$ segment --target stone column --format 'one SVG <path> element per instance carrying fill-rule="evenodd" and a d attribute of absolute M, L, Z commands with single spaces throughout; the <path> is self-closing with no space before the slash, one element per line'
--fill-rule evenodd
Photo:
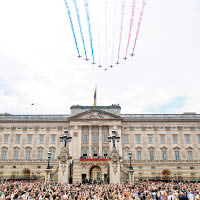
<path fill-rule="evenodd" d="M 102 132 L 102 126 L 99 126 L 99 156 L 103 156 L 102 153 L 102 145 L 103 141 Z"/>
<path fill-rule="evenodd" d="M 113 148 L 110 152 L 108 156 L 109 162 L 109 174 L 110 182 L 112 185 L 112 183 L 116 184 L 120 184 L 120 158 L 119 153 L 116 148 Z"/>
<path fill-rule="evenodd" d="M 134 171 L 129 171 L 129 182 L 130 184 L 134 184 Z"/>
<path fill-rule="evenodd" d="M 93 127 L 89 126 L 89 156 L 92 157 L 92 128 Z"/>
<path fill-rule="evenodd" d="M 78 158 L 82 157 L 81 156 L 81 152 L 82 140 L 82 126 L 79 126 L 78 129 L 78 150 L 77 148 L 78 152 Z"/>
<path fill-rule="evenodd" d="M 61 150 L 60 156 L 59 157 L 59 161 L 58 176 L 58 183 L 61 184 L 68 184 L 69 182 L 69 158 L 70 160 L 69 152 L 68 148 L 63 147 Z"/>
<path fill-rule="evenodd" d="M 49 183 L 50 181 L 50 177 L 51 169 L 45 169 L 45 184 Z"/>

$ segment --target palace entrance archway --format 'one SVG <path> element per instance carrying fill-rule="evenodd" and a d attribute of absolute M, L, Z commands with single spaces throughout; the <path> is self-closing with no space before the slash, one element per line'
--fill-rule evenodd
<path fill-rule="evenodd" d="M 92 168 L 91 166 L 90 173 L 90 180 L 92 180 L 92 182 L 96 181 L 97 182 L 101 181 L 102 177 L 102 173 L 101 168 L 97 166 L 93 166 Z"/>

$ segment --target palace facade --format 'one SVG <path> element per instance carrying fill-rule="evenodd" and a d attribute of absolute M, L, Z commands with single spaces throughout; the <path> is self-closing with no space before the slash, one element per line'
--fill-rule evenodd
<path fill-rule="evenodd" d="M 121 114 L 121 108 L 119 105 L 103 106 L 82 106 L 76 105 L 70 107 L 71 111 L 69 115 L 16 115 L 4 114 L 0 115 L 0 179 L 14 179 L 21 178 L 44 179 L 45 171 L 47 166 L 48 154 L 49 150 L 51 153 L 50 165 L 52 169 L 51 178 L 56 180 L 58 168 L 58 158 L 61 148 L 64 144 L 60 142 L 60 136 L 63 136 L 65 129 L 68 129 L 69 133 L 72 138 L 71 142 L 67 143 L 67 147 L 72 158 L 69 165 L 70 182 L 76 183 L 86 179 L 109 182 L 109 168 L 107 156 L 113 145 L 112 142 L 108 142 L 108 137 L 114 129 L 120 138 L 119 142 L 115 143 L 121 157 L 120 164 L 121 178 L 121 182 L 128 181 L 128 168 L 130 164 L 130 158 L 133 167 L 135 180 L 144 179 L 151 179 L 158 180 L 163 179 L 196 180 L 200 180 L 200 115 L 195 113 L 173 114 Z M 131 159 L 129 152 L 133 153 Z"/>

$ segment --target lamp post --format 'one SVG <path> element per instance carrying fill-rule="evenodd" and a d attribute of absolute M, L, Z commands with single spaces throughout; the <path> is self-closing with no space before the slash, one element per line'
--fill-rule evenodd
<path fill-rule="evenodd" d="M 45 183 L 49 183 L 50 181 L 50 175 L 51 171 L 50 162 L 51 157 L 51 153 L 49 150 L 48 155 L 48 164 L 46 169 L 45 170 Z"/>
<path fill-rule="evenodd" d="M 129 170 L 129 179 L 130 183 L 134 183 L 134 179 L 133 174 L 134 172 L 133 167 L 131 162 L 132 160 L 132 152 L 130 152 L 128 153 L 130 162 L 129 168 L 128 172 Z"/>
<path fill-rule="evenodd" d="M 64 134 L 63 136 L 60 136 L 60 142 L 64 142 L 64 146 L 66 149 L 67 142 L 71 142 L 72 137 L 68 135 L 68 130 L 66 130 L 65 129 Z"/>
<path fill-rule="evenodd" d="M 48 164 L 46 169 L 50 169 L 50 162 L 51 156 L 51 152 L 49 150 L 48 155 Z"/>
<path fill-rule="evenodd" d="M 116 139 L 118 143 L 120 141 L 120 137 L 118 135 L 117 137 L 117 132 L 113 130 L 112 131 L 112 136 L 109 136 L 108 139 L 109 142 L 113 142 L 113 148 L 116 148 Z"/>

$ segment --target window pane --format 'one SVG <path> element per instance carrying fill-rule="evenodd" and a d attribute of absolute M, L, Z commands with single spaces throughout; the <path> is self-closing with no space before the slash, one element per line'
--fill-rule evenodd
<path fill-rule="evenodd" d="M 186 144 L 190 144 L 190 136 L 189 135 L 185 135 Z"/>
<path fill-rule="evenodd" d="M 83 142 L 86 143 L 88 142 L 88 138 L 87 135 L 83 135 Z"/>
<path fill-rule="evenodd" d="M 107 143 L 108 141 L 108 136 L 106 135 L 104 135 L 104 143 Z"/>
<path fill-rule="evenodd" d="M 175 156 L 176 160 L 180 160 L 179 155 L 179 151 L 175 151 Z"/>
<path fill-rule="evenodd" d="M 177 144 L 177 135 L 173 135 L 173 143 L 176 144 Z"/>
<path fill-rule="evenodd" d="M 137 151 L 137 160 L 141 160 L 141 151 Z"/>
<path fill-rule="evenodd" d="M 154 160 L 154 152 L 152 151 L 150 151 L 150 160 Z"/>
<path fill-rule="evenodd" d="M 166 152 L 162 152 L 162 156 L 163 160 L 167 160 L 167 153 Z"/>
<path fill-rule="evenodd" d="M 93 135 L 93 143 L 97 143 L 97 135 Z"/>
<path fill-rule="evenodd" d="M 27 151 L 26 154 L 26 160 L 30 160 L 30 151 Z"/>
<path fill-rule="evenodd" d="M 14 160 L 18 160 L 18 151 L 14 151 Z"/>
<path fill-rule="evenodd" d="M 97 156 L 97 150 L 95 148 L 93 151 L 93 156 Z"/>
<path fill-rule="evenodd" d="M 153 137 L 152 136 L 148 136 L 148 142 L 151 143 L 153 142 Z"/>
<path fill-rule="evenodd" d="M 198 135 L 198 142 L 200 145 L 200 135 Z"/>
<path fill-rule="evenodd" d="M 16 136 L 16 143 L 19 144 L 20 142 L 20 136 Z"/>
<path fill-rule="evenodd" d="M 38 154 L 38 159 L 41 160 L 42 160 L 42 157 L 43 151 L 39 151 Z"/>
<path fill-rule="evenodd" d="M 165 144 L 165 136 L 163 134 L 161 137 L 161 144 Z"/>
<path fill-rule="evenodd" d="M 127 145 L 128 141 L 128 135 L 125 135 L 124 138 L 124 143 L 126 143 Z"/>
<path fill-rule="evenodd" d="M 32 136 L 30 135 L 28 135 L 28 143 L 31 143 L 32 141 Z"/>
<path fill-rule="evenodd" d="M 140 144 L 140 135 L 137 135 L 136 138 L 136 143 L 139 144 Z"/>
<path fill-rule="evenodd" d="M 41 144 L 42 143 L 44 142 L 44 136 L 42 135 L 40 135 L 39 139 Z"/>
<path fill-rule="evenodd" d="M 188 151 L 188 159 L 190 160 L 194 159 L 192 157 L 192 151 Z"/>
<path fill-rule="evenodd" d="M 51 151 L 51 160 L 54 160 L 55 158 L 55 151 Z"/>
<path fill-rule="evenodd" d="M 2 160 L 6 160 L 6 156 L 7 152 L 6 151 L 2 151 Z"/>
<path fill-rule="evenodd" d="M 51 137 L 51 143 L 55 143 L 56 137 L 57 136 L 53 135 Z"/>
<path fill-rule="evenodd" d="M 4 143 L 8 143 L 8 135 L 5 135 L 4 138 Z"/>

